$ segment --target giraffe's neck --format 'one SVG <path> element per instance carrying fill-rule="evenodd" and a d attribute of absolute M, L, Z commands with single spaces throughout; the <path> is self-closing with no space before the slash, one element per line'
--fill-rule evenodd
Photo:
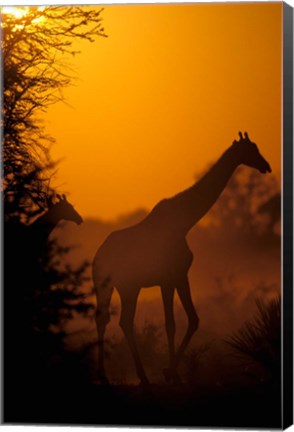
<path fill-rule="evenodd" d="M 233 146 L 231 146 L 201 179 L 191 187 L 170 199 L 170 206 L 171 218 L 173 214 L 176 216 L 176 223 L 175 230 L 179 229 L 185 236 L 189 230 L 202 218 L 203 218 L 217 200 L 224 189 L 235 170 L 240 163 L 238 156 L 235 151 Z"/>
<path fill-rule="evenodd" d="M 40 236 L 41 241 L 41 237 L 43 241 L 47 240 L 49 236 L 57 224 L 61 219 L 61 218 L 55 208 L 56 207 L 51 207 L 47 212 L 42 215 L 37 219 L 30 225 L 31 231 L 36 235 Z"/>

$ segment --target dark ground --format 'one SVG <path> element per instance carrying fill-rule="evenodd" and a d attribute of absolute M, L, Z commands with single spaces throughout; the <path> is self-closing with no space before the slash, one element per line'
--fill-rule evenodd
<path fill-rule="evenodd" d="M 265 429 L 281 428 L 281 415 L 280 411 L 281 401 L 279 389 L 267 384 L 261 384 L 257 386 L 226 390 L 219 389 L 212 392 L 207 389 L 191 389 L 186 385 L 175 386 L 159 385 L 151 385 L 147 391 L 139 386 L 110 386 L 90 385 L 78 386 L 72 385 L 64 387 L 39 383 L 33 386 L 20 386 L 14 390 L 8 387 L 5 392 L 4 407 L 4 422 L 18 424 L 103 425 L 194 427 L 267 428 Z"/>

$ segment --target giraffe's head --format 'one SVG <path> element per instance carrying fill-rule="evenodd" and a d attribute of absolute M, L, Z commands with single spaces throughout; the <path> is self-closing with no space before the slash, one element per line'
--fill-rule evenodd
<path fill-rule="evenodd" d="M 57 203 L 54 205 L 55 209 L 55 210 L 60 218 L 61 221 L 61 219 L 74 222 L 79 225 L 83 222 L 83 219 L 75 209 L 71 203 L 69 203 L 65 195 L 61 195 L 57 195 L 57 199 L 58 199 Z"/>
<path fill-rule="evenodd" d="M 238 155 L 238 159 L 240 163 L 258 170 L 264 174 L 272 171 L 269 164 L 261 154 L 256 144 L 250 141 L 247 132 L 244 133 L 244 138 L 241 132 L 239 132 L 239 137 L 240 137 L 239 141 L 233 141 L 233 147 L 235 148 Z"/>

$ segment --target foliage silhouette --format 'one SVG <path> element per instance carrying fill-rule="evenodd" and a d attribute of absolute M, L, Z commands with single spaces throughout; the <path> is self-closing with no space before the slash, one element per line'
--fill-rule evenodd
<path fill-rule="evenodd" d="M 53 371 L 54 362 L 50 362 L 52 358 L 61 358 L 64 348 L 63 340 L 68 320 L 78 314 L 85 316 L 90 313 L 93 308 L 92 302 L 88 300 L 89 293 L 80 290 L 88 279 L 86 275 L 87 262 L 82 263 L 75 268 L 65 263 L 65 257 L 68 252 L 68 247 L 62 247 L 54 239 L 48 241 L 42 234 L 43 227 L 41 223 L 36 223 L 23 228 L 22 232 L 18 230 L 11 235 L 5 249 L 6 254 L 5 259 L 7 263 L 5 270 L 5 328 L 8 347 L 6 354 L 10 361 L 9 368 L 13 377 L 19 380 L 24 379 L 13 371 L 13 366 L 19 350 L 26 353 L 25 359 L 22 359 L 20 371 L 24 368 L 31 372 L 29 376 L 31 381 L 45 375 L 49 376 L 49 370 Z M 49 211 L 37 219 L 37 221 L 45 219 L 48 223 L 48 216 Z M 55 225 L 51 227 L 53 230 L 58 220 L 54 220 Z M 60 202 L 55 207 L 61 206 Z"/>
<path fill-rule="evenodd" d="M 229 232 L 236 233 L 242 228 L 242 233 L 254 233 L 255 235 L 266 234 L 271 234 L 273 226 L 271 221 L 274 216 L 276 222 L 280 216 L 277 211 L 265 203 L 271 202 L 275 196 L 280 196 L 278 183 L 274 176 L 263 176 L 261 179 L 261 174 L 255 170 L 248 171 L 245 167 L 240 167 L 237 173 L 229 182 L 221 197 L 213 208 L 208 216 L 209 223 L 213 226 L 222 230 L 226 230 L 229 226 Z M 268 218 L 262 217 L 267 215 Z"/>
<path fill-rule="evenodd" d="M 3 170 L 2 193 L 4 208 L 4 297 L 5 311 L 4 318 L 5 370 L 5 388 L 11 391 L 25 379 L 35 383 L 40 379 L 49 379 L 48 368 L 63 351 L 63 338 L 66 321 L 75 314 L 89 314 L 93 306 L 88 300 L 88 293 L 80 290 L 86 278 L 85 273 L 88 263 L 84 262 L 75 268 L 64 264 L 68 249 L 61 246 L 52 238 L 48 239 L 49 232 L 44 236 L 44 223 L 39 223 L 50 210 L 55 193 L 49 182 L 57 164 L 51 159 L 50 149 L 53 138 L 47 135 L 42 117 L 49 106 L 63 100 L 62 89 L 72 83 L 75 77 L 66 61 L 78 53 L 74 48 L 74 41 L 81 40 L 92 42 L 99 37 L 105 37 L 101 15 L 103 9 L 97 9 L 63 6 L 19 8 L 25 12 L 21 18 L 7 12 L 2 14 L 1 66 L 3 79 L 3 118 L 2 125 Z M 53 229 L 60 220 L 56 220 Z"/>
<path fill-rule="evenodd" d="M 205 356 L 205 355 L 209 349 L 209 345 L 206 343 L 201 345 L 194 348 L 190 349 L 186 354 L 184 359 L 186 380 L 188 384 L 192 386 L 198 383 L 199 379 L 199 368 L 201 364 L 201 362 Z"/>
<path fill-rule="evenodd" d="M 101 15 L 102 10 L 76 7 L 49 6 L 44 8 L 30 7 L 21 18 L 17 18 L 12 14 L 3 14 L 1 50 L 2 51 L 3 99 L 3 167 L 4 171 L 3 186 L 3 194 L 6 219 L 13 215 L 17 217 L 22 215 L 27 223 L 35 216 L 37 210 L 43 211 L 47 207 L 46 200 L 48 193 L 48 181 L 50 173 L 54 166 L 50 156 L 50 143 L 54 140 L 46 134 L 44 124 L 41 117 L 47 110 L 49 106 L 63 100 L 62 89 L 72 83 L 74 77 L 65 59 L 78 53 L 73 47 L 73 42 L 79 39 L 92 42 L 99 36 L 105 37 Z"/>
<path fill-rule="evenodd" d="M 264 367 L 272 380 L 277 382 L 280 378 L 281 368 L 281 297 L 279 296 L 266 303 L 261 299 L 256 299 L 257 312 L 254 318 L 246 322 L 241 329 L 227 340 L 227 342 L 241 359 L 246 360 L 250 359 Z"/>
<path fill-rule="evenodd" d="M 267 223 L 268 227 L 271 232 L 275 232 L 275 229 L 278 223 L 280 222 L 281 218 L 281 194 L 282 193 L 278 192 L 273 195 L 272 195 L 264 202 L 262 204 L 258 209 L 258 213 L 267 217 Z"/>

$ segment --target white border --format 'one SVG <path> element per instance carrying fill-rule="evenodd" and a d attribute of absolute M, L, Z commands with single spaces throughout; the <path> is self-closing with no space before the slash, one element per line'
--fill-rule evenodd
<path fill-rule="evenodd" d="M 31 0 L 26 1 L 24 0 L 0 0 L 0 6 L 19 6 L 42 5 L 54 5 L 59 4 L 64 5 L 69 4 L 73 5 L 82 4 L 101 4 L 105 5 L 114 4 L 127 4 L 150 3 L 220 3 L 224 1 L 220 0 L 212 0 L 214 1 L 206 0 L 187 0 L 183 1 L 179 0 L 162 0 L 158 1 L 154 0 L 105 0 L 100 1 L 98 0 L 48 0 L 44 1 L 38 0 L 33 1 Z M 57 426 L 10 426 L 6 425 L 4 426 L 0 424 L 2 432 L 24 432 L 33 431 L 37 432 L 46 428 L 54 429 L 57 432 L 64 432 L 71 431 L 74 427 L 74 431 L 80 432 L 85 430 L 85 427 L 89 432 L 98 430 L 104 432 L 115 432 L 132 431 L 137 432 L 142 431 L 151 432 L 165 430 L 176 431 L 182 429 L 147 428 L 107 427 L 101 427 L 97 426 L 95 427 Z M 225 429 L 195 429 L 200 432 L 223 430 Z M 248 3 L 252 1 L 242 0 L 237 1 L 235 0 L 226 0 L 227 3 L 234 2 L 242 3 L 246 2 Z M 268 3 L 277 2 L 277 0 L 257 0 L 260 2 L 266 2 Z M 288 0 L 285 2 L 294 8 L 294 0 Z M 286 431 L 294 432 L 294 426 L 292 426 Z M 0 399 L 0 411 L 2 407 L 2 402 Z M 240 429 L 234 429 L 239 432 L 243 431 Z M 257 432 L 251 429 L 250 432 Z M 0 418 L 2 421 L 2 415 Z M 2 262 L 1 257 L 0 260 Z"/>
<path fill-rule="evenodd" d="M 179 0 L 158 0 L 160 1 L 152 0 L 101 0 L 49 0 L 34 0 L 36 1 L 28 0 L 29 1 L 21 0 L 0 0 L 0 6 L 4 5 L 15 6 L 20 6 L 47 5 L 54 5 L 58 4 L 63 5 L 75 5 L 79 4 L 92 5 L 97 4 L 101 5 L 118 4 L 158 3 L 220 3 L 224 1 L 220 0 L 196 0 L 187 0 L 183 1 Z M 240 3 L 242 2 L 253 3 L 253 1 L 247 0 L 227 0 L 224 2 L 231 2 Z M 258 0 L 258 2 L 262 2 L 273 3 L 280 2 L 280 0 Z M 294 7 L 294 0 L 288 0 L 285 2 Z"/>

